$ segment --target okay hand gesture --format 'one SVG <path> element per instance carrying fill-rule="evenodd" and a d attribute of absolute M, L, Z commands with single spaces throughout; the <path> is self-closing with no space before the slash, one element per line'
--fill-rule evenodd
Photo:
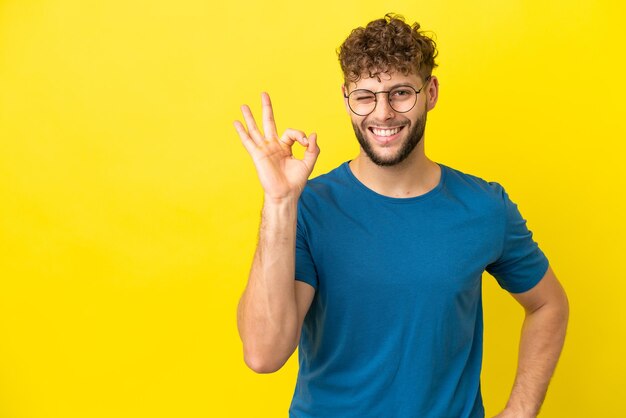
<path fill-rule="evenodd" d="M 311 133 L 308 138 L 302 130 L 288 129 L 278 138 L 271 102 L 268 93 L 262 93 L 263 135 L 259 130 L 249 107 L 245 104 L 241 108 L 246 127 L 240 121 L 235 121 L 234 125 L 244 146 L 252 158 L 265 194 L 265 198 L 275 201 L 280 201 L 286 198 L 293 198 L 298 199 L 312 171 L 320 151 L 316 141 L 316 133 Z M 293 156 L 292 147 L 296 141 L 306 148 L 303 159 L 299 160 Z"/>

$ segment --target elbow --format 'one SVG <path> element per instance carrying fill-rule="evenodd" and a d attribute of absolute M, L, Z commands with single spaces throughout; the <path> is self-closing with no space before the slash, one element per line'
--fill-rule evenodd
<path fill-rule="evenodd" d="M 569 320 L 569 311 L 570 313 L 569 301 L 565 293 L 562 293 L 559 299 L 555 300 L 555 302 L 551 304 L 547 304 L 544 308 L 546 312 L 551 314 L 554 322 L 560 324 L 561 328 L 566 328 Z"/>
<path fill-rule="evenodd" d="M 558 317 L 562 323 L 564 323 L 566 327 L 569 319 L 570 307 L 569 300 L 565 292 L 566 291 L 562 291 L 559 299 L 556 305 L 557 307 Z"/>
<path fill-rule="evenodd" d="M 294 352 L 298 344 L 299 336 L 299 332 L 294 328 L 281 327 L 278 331 L 273 331 L 266 326 L 260 327 L 253 325 L 251 326 L 239 326 L 241 340 L 243 344 L 243 359 L 248 368 L 257 373 L 262 374 L 266 374 L 273 373 L 281 369 Z M 240 320 L 240 325 L 245 322 Z"/>
<path fill-rule="evenodd" d="M 260 353 L 251 353 L 244 350 L 244 361 L 247 366 L 252 370 L 257 373 L 262 374 L 268 374 L 273 373 L 280 370 L 285 363 L 287 359 L 281 359 L 274 356 L 265 355 Z"/>
<path fill-rule="evenodd" d="M 569 318 L 570 310 L 570 305 L 569 300 L 566 294 L 564 294 L 563 297 L 563 309 L 562 307 L 564 320 L 566 322 L 568 322 Z"/>

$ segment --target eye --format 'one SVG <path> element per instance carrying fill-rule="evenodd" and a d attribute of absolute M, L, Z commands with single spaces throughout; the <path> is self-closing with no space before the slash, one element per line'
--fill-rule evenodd
<path fill-rule="evenodd" d="M 375 96 L 372 92 L 365 90 L 355 90 L 349 96 L 351 100 L 361 103 L 365 103 L 375 101 Z"/>
<path fill-rule="evenodd" d="M 402 87 L 395 89 L 390 92 L 390 95 L 392 99 L 405 99 L 410 97 L 414 95 L 415 94 L 414 90 L 411 89 L 407 87 Z"/>

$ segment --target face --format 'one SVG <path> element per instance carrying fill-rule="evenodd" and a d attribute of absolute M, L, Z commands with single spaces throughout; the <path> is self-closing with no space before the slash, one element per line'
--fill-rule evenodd
<path fill-rule="evenodd" d="M 364 153 L 372 162 L 380 166 L 392 166 L 400 163 L 408 157 L 423 138 L 425 129 L 427 110 L 426 87 L 417 96 L 416 104 L 411 110 L 405 113 L 399 113 L 391 108 L 388 101 L 387 94 L 383 93 L 377 95 L 376 107 L 373 112 L 366 116 L 358 116 L 349 110 L 354 131 Z M 358 89 L 366 89 L 374 92 L 391 90 L 395 87 L 408 85 L 417 90 L 421 89 L 424 84 L 419 76 L 413 74 L 405 75 L 398 73 L 384 74 L 371 78 L 362 78 L 358 82 L 350 84 L 346 94 Z"/>

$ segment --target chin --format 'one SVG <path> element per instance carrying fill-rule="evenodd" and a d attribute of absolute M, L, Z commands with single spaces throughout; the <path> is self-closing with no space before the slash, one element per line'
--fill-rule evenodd
<path fill-rule="evenodd" d="M 389 167 L 397 165 L 401 163 L 407 159 L 422 140 L 424 133 L 424 124 L 418 122 L 413 128 L 406 127 L 403 129 L 410 129 L 408 133 L 403 137 L 392 140 L 397 143 L 387 147 L 376 144 L 375 140 L 370 140 L 366 138 L 361 129 L 353 124 L 354 130 L 363 152 L 375 164 L 382 167 Z M 383 148 L 390 150 L 389 148 L 394 148 L 393 153 L 382 154 L 378 152 L 378 148 Z M 370 133 L 368 129 L 366 135 Z"/>

